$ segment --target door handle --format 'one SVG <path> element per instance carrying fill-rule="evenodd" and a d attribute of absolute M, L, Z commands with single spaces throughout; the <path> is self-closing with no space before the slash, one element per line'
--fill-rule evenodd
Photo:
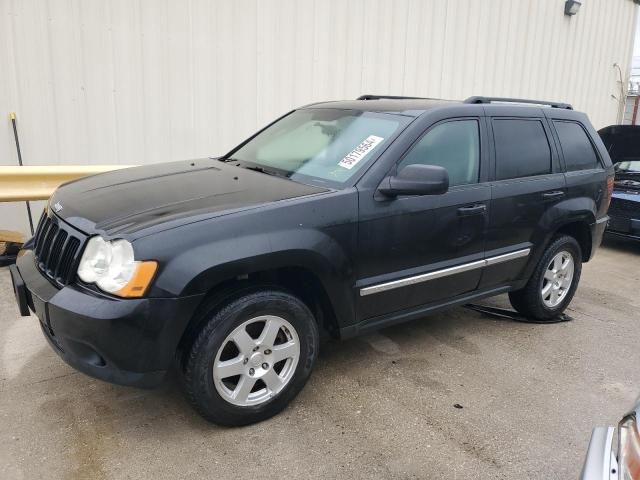
<path fill-rule="evenodd" d="M 542 194 L 543 199 L 548 200 L 552 200 L 560 198 L 564 196 L 566 194 L 562 191 L 554 191 L 550 192 L 547 192 Z"/>
<path fill-rule="evenodd" d="M 459 216 L 467 216 L 483 214 L 485 213 L 487 208 L 485 204 L 478 204 L 474 205 L 457 208 L 459 209 L 457 211 Z"/>

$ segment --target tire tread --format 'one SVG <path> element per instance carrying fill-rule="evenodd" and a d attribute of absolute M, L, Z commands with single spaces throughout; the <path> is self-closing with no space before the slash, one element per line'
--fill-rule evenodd
<path fill-rule="evenodd" d="M 183 370 L 183 387 L 186 398 L 199 415 L 211 422 L 226 426 L 239 426 L 257 422 L 275 415 L 298 393 L 308 378 L 318 353 L 318 329 L 312 313 L 300 299 L 285 290 L 275 287 L 255 287 L 215 304 L 207 314 L 210 318 L 204 322 L 185 358 Z M 207 400 L 205 393 L 208 386 L 209 369 L 202 366 L 207 354 L 207 344 L 219 326 L 246 304 L 279 301 L 291 305 L 295 309 L 302 309 L 301 313 L 308 318 L 310 343 L 309 348 L 309 358 L 300 358 L 300 362 L 309 363 L 302 371 L 302 384 L 294 377 L 289 385 L 276 397 L 267 403 L 251 407 L 236 407 L 228 405 L 225 411 L 206 408 Z M 302 342 L 302 335 L 299 331 L 299 336 Z"/>
<path fill-rule="evenodd" d="M 550 321 L 562 313 L 570 303 L 574 295 L 580 279 L 582 254 L 580 246 L 576 239 L 567 235 L 556 235 L 551 241 L 535 268 L 527 284 L 520 290 L 509 292 L 509 300 L 514 309 L 526 317 L 541 321 Z M 540 296 L 540 283 L 548 264 L 553 256 L 562 249 L 573 250 L 574 260 L 574 275 L 570 289 L 565 298 L 556 308 L 550 309 L 544 305 Z"/>

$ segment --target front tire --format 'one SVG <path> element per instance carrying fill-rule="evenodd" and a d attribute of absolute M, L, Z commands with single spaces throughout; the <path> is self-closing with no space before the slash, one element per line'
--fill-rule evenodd
<path fill-rule="evenodd" d="M 517 311 L 526 317 L 543 322 L 552 320 L 561 314 L 571 302 L 577 288 L 581 274 L 582 262 L 582 254 L 580 246 L 572 236 L 562 235 L 554 238 L 537 265 L 530 279 L 524 288 L 509 293 L 510 302 Z"/>
<path fill-rule="evenodd" d="M 187 359 L 184 375 L 186 394 L 193 407 L 206 419 L 221 425 L 236 426 L 259 422 L 279 413 L 296 396 L 306 383 L 317 358 L 319 341 L 318 329 L 312 313 L 300 299 L 284 291 L 265 289 L 246 294 L 227 303 L 211 312 L 191 348 Z"/>

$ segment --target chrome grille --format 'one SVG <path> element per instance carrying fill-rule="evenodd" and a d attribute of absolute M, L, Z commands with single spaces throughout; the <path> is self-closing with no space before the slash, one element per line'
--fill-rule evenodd
<path fill-rule="evenodd" d="M 82 236 L 52 214 L 51 218 L 44 212 L 40 220 L 34 238 L 34 255 L 39 269 L 48 277 L 54 280 L 61 285 L 67 285 L 75 279 L 75 269 L 82 240 Z"/>

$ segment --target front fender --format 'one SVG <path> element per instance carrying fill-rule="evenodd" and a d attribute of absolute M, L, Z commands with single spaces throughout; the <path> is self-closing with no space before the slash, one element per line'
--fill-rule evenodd
<path fill-rule="evenodd" d="M 225 238 L 196 246 L 173 257 L 165 265 L 155 284 L 157 288 L 181 296 L 206 293 L 226 280 L 234 279 L 246 275 L 289 267 L 300 267 L 312 273 L 322 284 L 338 318 L 343 319 L 353 318 L 354 310 L 351 286 L 353 282 L 353 269 L 346 251 L 350 243 L 347 235 L 342 238 L 336 238 L 325 231 L 302 228 Z"/>

